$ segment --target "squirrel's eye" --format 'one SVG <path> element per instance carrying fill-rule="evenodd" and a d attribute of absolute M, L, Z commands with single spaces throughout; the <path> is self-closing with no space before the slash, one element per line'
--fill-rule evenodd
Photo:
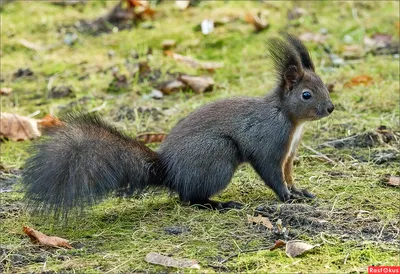
<path fill-rule="evenodd" d="M 308 91 L 304 91 L 302 94 L 303 99 L 307 100 L 311 98 L 312 96 L 310 92 Z"/>

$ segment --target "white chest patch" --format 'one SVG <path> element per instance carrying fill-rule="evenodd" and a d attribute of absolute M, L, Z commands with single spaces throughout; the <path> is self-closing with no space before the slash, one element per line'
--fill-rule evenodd
<path fill-rule="evenodd" d="M 297 147 L 299 142 L 302 135 L 304 124 L 305 123 L 302 123 L 297 126 L 293 135 L 290 146 L 288 153 L 290 154 L 294 153 Z"/>

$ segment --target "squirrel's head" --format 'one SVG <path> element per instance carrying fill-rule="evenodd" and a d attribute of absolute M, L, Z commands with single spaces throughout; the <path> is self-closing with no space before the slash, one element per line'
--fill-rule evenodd
<path fill-rule="evenodd" d="M 268 41 L 268 45 L 272 60 L 278 75 L 278 90 L 282 105 L 292 118 L 297 121 L 302 121 L 317 120 L 327 116 L 334 110 L 334 106 L 329 96 L 329 92 L 321 79 L 315 72 L 315 68 L 308 51 L 302 42 L 294 36 L 289 34 L 284 34 L 284 39 L 275 38 Z"/>

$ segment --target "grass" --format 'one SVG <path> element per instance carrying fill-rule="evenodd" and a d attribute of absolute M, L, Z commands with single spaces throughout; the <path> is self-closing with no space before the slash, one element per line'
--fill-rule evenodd
<path fill-rule="evenodd" d="M 222 200 L 235 200 L 246 204 L 246 209 L 221 213 L 182 206 L 176 196 L 157 190 L 129 199 L 110 198 L 87 212 L 85 218 L 72 220 L 66 225 L 32 215 L 23 206 L 21 193 L 18 183 L 12 192 L 0 193 L 1 202 L 0 269 L 5 273 L 55 271 L 98 273 L 166 272 L 175 270 L 146 263 L 143 259 L 148 252 L 158 252 L 167 255 L 197 259 L 202 267 L 202 272 L 245 272 L 364 273 L 369 265 L 399 265 L 399 188 L 386 187 L 382 181 L 386 174 L 399 175 L 399 160 L 393 160 L 379 165 L 373 162 L 377 153 L 390 150 L 398 154 L 399 142 L 368 147 L 351 146 L 340 149 L 319 147 L 323 142 L 373 130 L 382 125 L 399 132 L 399 58 L 392 55 L 376 56 L 370 54 L 342 67 L 332 67 L 328 56 L 316 43 L 308 42 L 309 47 L 319 73 L 325 82 L 337 82 L 331 97 L 337 107 L 332 117 L 307 125 L 303 143 L 327 155 L 338 164 L 332 165 L 315 158 L 312 152 L 301 146 L 295 170 L 295 178 L 298 184 L 316 194 L 319 199 L 308 204 L 282 205 L 248 165 L 240 167 L 228 188 L 216 198 Z M 274 75 L 265 50 L 265 40 L 290 23 L 289 32 L 300 34 L 306 31 L 317 32 L 324 28 L 329 34 L 325 44 L 340 56 L 350 35 L 354 44 L 362 45 L 364 34 L 386 33 L 398 40 L 399 5 L 398 1 L 386 2 L 258 2 L 230 1 L 202 2 L 196 7 L 181 12 L 168 2 L 157 5 L 158 16 L 152 23 L 153 29 L 144 28 L 144 22 L 133 29 L 97 36 L 79 33 L 77 43 L 71 46 L 61 43 L 64 38 L 63 31 L 80 19 L 91 19 L 105 13 L 115 2 L 90 2 L 80 7 L 62 7 L 43 2 L 16 2 L 4 6 L 1 12 L 1 86 L 13 88 L 13 94 L 1 97 L 1 111 L 29 115 L 39 110 L 38 119 L 48 113 L 56 114 L 70 107 L 73 101 L 77 107 L 90 111 L 101 106 L 100 113 L 133 136 L 148 131 L 167 132 L 181 119 L 197 108 L 211 101 L 234 96 L 262 96 L 274 86 Z M 112 78 L 110 67 L 118 67 L 122 73 L 127 72 L 124 63 L 134 49 L 143 61 L 149 48 L 154 48 L 149 65 L 164 72 L 185 72 L 196 75 L 210 74 L 190 68 L 163 55 L 160 44 L 165 39 L 177 40 L 176 52 L 203 60 L 224 61 L 224 67 L 211 74 L 217 84 L 213 92 L 200 95 L 181 93 L 165 96 L 163 100 L 150 99 L 142 95 L 151 89 L 151 83 L 134 81 L 129 92 L 112 94 L 105 92 Z M 286 239 L 300 239 L 320 246 L 308 254 L 293 259 L 286 256 L 284 250 L 267 251 L 274 241 L 285 236 L 247 223 L 247 216 L 259 205 L 270 210 L 269 218 L 274 225 L 279 218 L 289 231 Z M 1 145 L 2 185 L 19 180 L 19 171 L 29 155 L 29 142 L 3 141 Z M 31 243 L 21 230 L 25 224 L 48 234 L 64 237 L 82 248 L 70 250 L 41 248 Z M 271 27 L 266 32 L 254 33 L 252 26 L 243 21 L 245 13 L 266 10 Z M 226 16 L 239 16 L 237 20 L 216 28 L 212 34 L 205 36 L 193 29 L 206 17 L 217 19 Z M 71 85 L 76 98 L 47 99 L 47 88 L 50 78 L 53 85 Z M 345 87 L 345 83 L 357 75 L 370 75 L 374 80 L 370 86 Z M 296 6 L 304 8 L 308 14 L 289 23 L 285 15 Z M 54 49 L 37 51 L 26 48 L 20 44 L 21 38 Z M 21 67 L 29 67 L 34 73 L 32 77 L 13 79 L 12 74 Z M 182 227 L 188 230 L 180 235 L 170 235 L 164 229 L 169 227 Z M 161 111 L 159 115 L 140 112 L 138 108 Z M 236 254 L 221 266 L 220 261 Z M 114 57 L 108 58 L 109 51 L 115 51 Z M 255 252 L 245 252 L 253 249 L 261 249 Z"/>

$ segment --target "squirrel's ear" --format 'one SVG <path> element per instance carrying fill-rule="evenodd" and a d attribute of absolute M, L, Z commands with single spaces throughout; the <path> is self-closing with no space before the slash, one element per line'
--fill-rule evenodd
<path fill-rule="evenodd" d="M 288 90 L 292 89 L 294 84 L 298 82 L 303 76 L 304 72 L 301 67 L 299 68 L 295 65 L 290 65 L 285 71 L 283 77 L 285 83 L 285 89 Z"/>

